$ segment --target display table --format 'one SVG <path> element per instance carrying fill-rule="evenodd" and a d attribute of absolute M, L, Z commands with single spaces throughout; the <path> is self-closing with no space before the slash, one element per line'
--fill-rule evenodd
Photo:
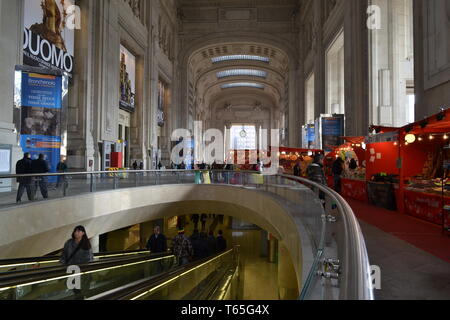
<path fill-rule="evenodd" d="M 367 182 L 367 191 L 369 203 L 375 206 L 381 207 L 390 210 L 395 211 L 397 208 L 395 186 L 391 183 L 375 182 L 369 181 L 371 182 Z"/>
<path fill-rule="evenodd" d="M 365 180 L 360 180 L 344 178 L 341 181 L 342 191 L 341 193 L 343 197 L 345 197 L 361 201 L 367 202 L 368 200 L 367 188 L 367 184 Z"/>
<path fill-rule="evenodd" d="M 441 226 L 443 221 L 442 216 L 442 196 L 437 194 L 427 193 L 409 190 L 404 190 L 405 208 L 405 213 L 412 216 L 437 224 Z M 444 205 L 450 205 L 450 197 L 444 197 Z"/>

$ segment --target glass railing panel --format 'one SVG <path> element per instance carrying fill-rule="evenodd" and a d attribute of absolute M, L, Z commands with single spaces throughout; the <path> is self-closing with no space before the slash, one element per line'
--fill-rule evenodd
<path fill-rule="evenodd" d="M 228 267 L 234 263 L 233 249 L 227 252 L 186 271 L 151 288 L 147 289 L 131 298 L 131 300 L 182 300 L 188 296 L 195 296 L 198 286 L 213 273 Z"/>
<path fill-rule="evenodd" d="M 78 292 L 68 288 L 68 275 L 62 275 L 51 277 L 47 279 L 33 281 L 22 284 L 9 286 L 0 288 L 0 300 L 52 300 L 77 299 L 88 298 L 109 290 L 125 285 L 131 282 L 149 278 L 172 269 L 176 264 L 176 260 L 174 256 L 169 256 L 160 258 L 151 258 L 147 260 L 126 263 L 121 265 L 99 268 L 91 271 L 86 271 L 86 266 L 81 266 L 82 272 L 80 276 L 81 288 Z"/>

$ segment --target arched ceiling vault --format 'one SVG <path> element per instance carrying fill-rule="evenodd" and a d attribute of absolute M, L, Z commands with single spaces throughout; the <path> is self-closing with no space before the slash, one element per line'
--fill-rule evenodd
<path fill-rule="evenodd" d="M 188 66 L 189 74 L 188 78 L 193 87 L 197 101 L 197 107 L 201 109 L 207 109 L 211 107 L 221 92 L 235 96 L 242 96 L 248 93 L 258 96 L 265 97 L 269 96 L 270 100 L 274 102 L 273 107 L 278 107 L 282 100 L 286 98 L 284 95 L 286 91 L 285 85 L 287 81 L 286 76 L 288 74 L 290 62 L 287 54 L 282 50 L 271 45 L 256 43 L 223 43 L 218 45 L 204 47 L 196 51 L 190 56 Z M 263 77 L 237 75 L 223 78 L 219 78 L 217 73 L 223 71 L 234 70 L 236 69 L 246 69 L 261 71 L 265 72 L 267 76 Z M 252 83 L 264 86 L 262 89 L 258 89 L 243 87 L 228 89 L 222 89 L 223 84 L 235 84 L 239 82 Z M 242 57 L 237 60 L 229 60 L 218 62 L 213 61 L 214 58 L 239 55 Z M 269 60 L 267 61 L 262 61 L 243 59 L 242 56 L 256 56 Z M 209 110 L 203 110 L 209 113 Z"/>

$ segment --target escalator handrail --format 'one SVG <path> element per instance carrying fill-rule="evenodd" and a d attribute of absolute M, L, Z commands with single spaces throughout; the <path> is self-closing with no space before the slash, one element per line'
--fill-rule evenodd
<path fill-rule="evenodd" d="M 226 251 L 218 253 L 210 257 L 192 262 L 184 266 L 178 267 L 150 279 L 144 279 L 136 282 L 130 286 L 129 284 L 104 293 L 90 299 L 95 300 L 132 300 L 131 296 L 137 297 L 141 294 L 149 290 L 149 288 L 154 288 L 170 281 L 190 272 L 195 269 L 212 261 L 217 259 L 222 256 L 235 252 L 234 248 Z"/>
<path fill-rule="evenodd" d="M 32 257 L 26 258 L 8 259 L 0 260 L 0 267 L 8 267 L 13 266 L 13 267 L 17 266 L 41 263 L 44 262 L 53 262 L 53 261 L 57 262 L 62 257 L 57 255 L 50 255 L 52 256 Z M 96 257 L 125 254 L 136 254 L 148 252 L 150 251 L 146 250 L 133 250 L 131 251 L 117 251 L 98 253 L 94 253 L 94 258 Z"/>
<path fill-rule="evenodd" d="M 46 271 L 38 269 L 31 272 L 16 276 L 6 277 L 0 279 L 0 292 L 12 287 L 24 286 L 36 282 L 42 282 L 51 281 L 56 278 L 73 276 L 73 274 L 68 274 L 67 271 L 68 265 L 61 265 L 54 269 Z M 79 265 L 82 274 L 94 271 L 98 271 L 113 267 L 118 267 L 136 263 L 142 263 L 153 260 L 162 259 L 166 259 L 174 256 L 170 253 L 165 253 L 161 254 L 157 254 L 146 256 L 134 257 L 126 259 L 109 260 L 92 262 L 84 265 Z"/>

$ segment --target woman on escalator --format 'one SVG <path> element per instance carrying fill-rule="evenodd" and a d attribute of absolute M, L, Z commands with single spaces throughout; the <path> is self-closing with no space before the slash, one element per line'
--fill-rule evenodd
<path fill-rule="evenodd" d="M 77 226 L 73 231 L 71 239 L 65 243 L 62 255 L 60 259 L 60 263 L 64 265 L 71 266 L 75 265 L 79 266 L 93 261 L 93 255 L 92 248 L 85 229 L 83 226 Z M 81 288 L 73 290 L 75 294 L 75 299 L 83 300 L 85 295 L 83 294 L 89 290 L 90 280 L 90 275 L 86 274 L 81 277 Z"/>

